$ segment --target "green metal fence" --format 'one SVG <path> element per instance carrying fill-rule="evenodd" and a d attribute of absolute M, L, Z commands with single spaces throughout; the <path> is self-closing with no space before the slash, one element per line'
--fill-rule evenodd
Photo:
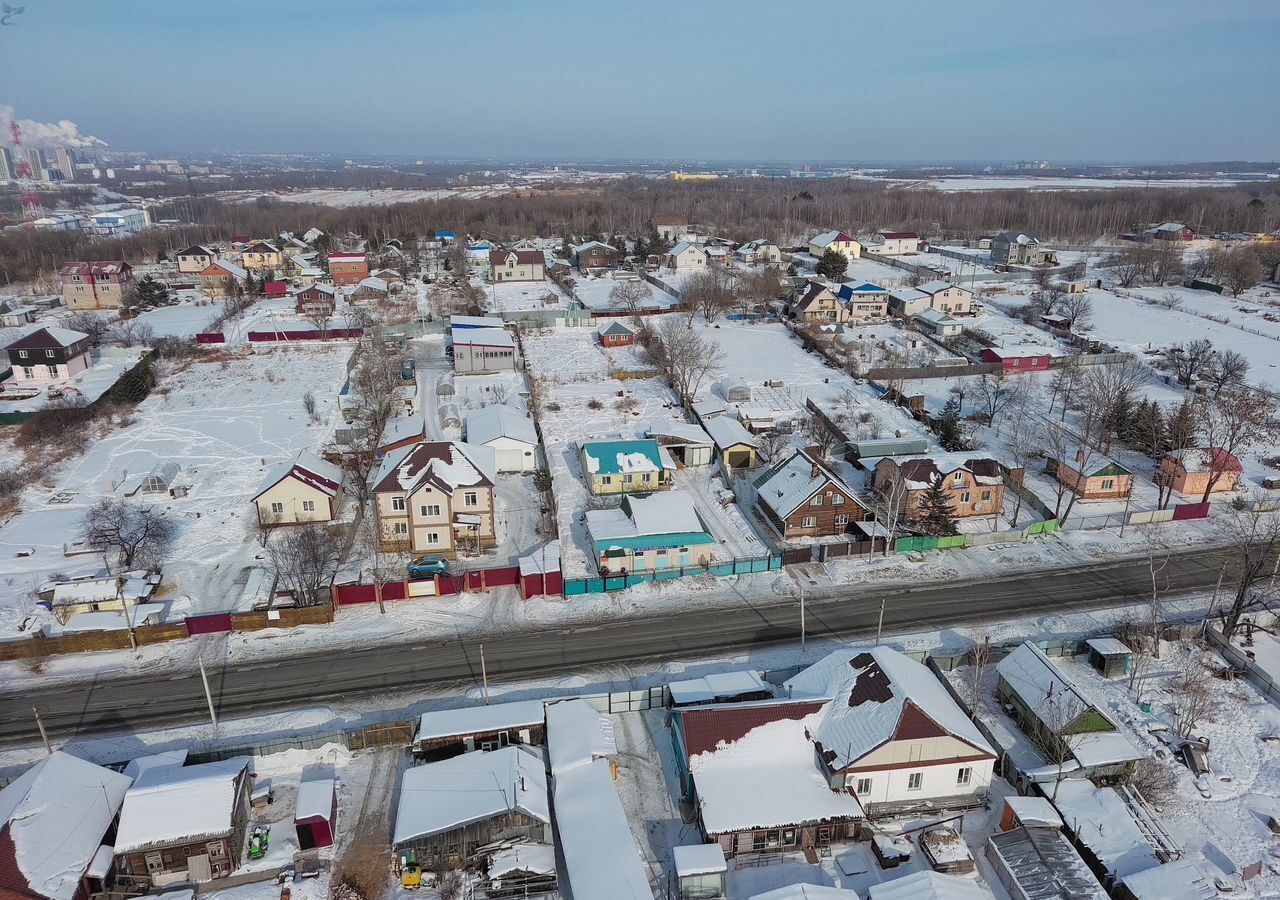
<path fill-rule="evenodd" d="M 720 577 L 763 572 L 781 569 L 783 564 L 780 554 L 765 557 L 719 561 L 706 566 L 694 566 L 649 570 L 598 578 L 564 579 L 563 590 L 565 596 L 592 594 L 621 590 L 648 582 L 661 582 L 686 577 L 709 575 Z"/>
<path fill-rule="evenodd" d="M 980 535 L 930 536 L 911 536 L 898 538 L 893 546 L 896 551 L 905 553 L 964 548 L 968 546 L 983 546 L 991 543 L 991 534 Z M 1008 541 L 1014 542 L 1033 535 L 1053 533 L 1059 530 L 1058 522 L 1053 519 L 1036 522 L 1019 531 L 1004 532 Z"/>

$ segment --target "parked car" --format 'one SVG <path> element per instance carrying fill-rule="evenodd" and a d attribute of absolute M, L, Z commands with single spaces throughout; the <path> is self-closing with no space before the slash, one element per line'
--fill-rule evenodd
<path fill-rule="evenodd" d="M 416 373 L 416 362 L 412 359 L 405 359 L 402 365 L 401 379 L 404 381 L 414 381 Z"/>
<path fill-rule="evenodd" d="M 440 557 L 430 556 L 423 556 L 411 562 L 408 566 L 408 575 L 412 578 L 424 578 L 439 574 L 444 575 L 448 574 L 449 568 L 448 560 Z"/>

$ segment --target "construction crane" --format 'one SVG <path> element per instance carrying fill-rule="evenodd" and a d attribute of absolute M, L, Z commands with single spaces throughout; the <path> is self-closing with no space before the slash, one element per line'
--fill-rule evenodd
<path fill-rule="evenodd" d="M 39 194 L 35 189 L 35 177 L 22 146 L 21 132 L 17 119 L 13 118 L 10 124 L 11 139 L 16 163 L 15 167 L 20 193 L 23 223 L 28 226 L 43 215 L 43 211 Z"/>

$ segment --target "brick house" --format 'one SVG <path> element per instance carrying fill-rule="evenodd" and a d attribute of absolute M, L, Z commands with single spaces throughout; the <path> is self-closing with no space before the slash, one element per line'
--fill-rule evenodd
<path fill-rule="evenodd" d="M 216 298 L 228 296 L 232 293 L 235 285 L 244 283 L 248 276 L 247 270 L 227 260 L 216 259 L 199 273 L 200 290 L 203 296 L 207 298 Z"/>
<path fill-rule="evenodd" d="M 462 549 L 476 549 L 496 544 L 494 505 L 495 453 L 489 448 L 448 441 L 431 441 L 400 449 L 386 456 L 375 475 L 373 492 L 380 544 L 389 551 L 407 550 L 415 554 L 423 553 L 452 558 Z"/>
<path fill-rule="evenodd" d="M 628 346 L 634 343 L 635 337 L 634 331 L 620 322 L 614 322 L 599 332 L 599 338 L 602 345 L 606 347 Z"/>
<path fill-rule="evenodd" d="M 851 530 L 853 522 L 864 519 L 867 510 L 847 485 L 815 456 L 805 450 L 798 450 L 789 457 L 777 463 L 755 479 L 756 505 L 763 517 L 787 540 L 799 537 L 817 537 L 843 534 Z"/>
<path fill-rule="evenodd" d="M 493 249 L 489 251 L 489 281 L 500 282 L 514 281 L 519 282 L 537 282 L 545 280 L 545 257 L 542 252 L 535 250 L 509 250 Z"/>
<path fill-rule="evenodd" d="M 332 285 L 316 282 L 299 291 L 295 295 L 295 309 L 297 313 L 305 315 L 314 314 L 333 314 L 336 307 L 336 288 Z"/>
<path fill-rule="evenodd" d="M 196 276 L 217 260 L 217 253 L 209 247 L 202 245 L 194 245 L 178 253 L 176 259 L 179 273 L 185 275 Z"/>
<path fill-rule="evenodd" d="M 1045 471 L 1082 499 L 1123 499 L 1129 495 L 1132 485 L 1132 472 L 1119 463 L 1094 451 L 1081 448 L 1067 453 L 1065 459 L 1049 459 Z"/>
<path fill-rule="evenodd" d="M 32 381 L 69 380 L 91 367 L 90 352 L 90 335 L 68 329 L 53 327 L 36 329 L 5 346 L 15 382 Z"/>
<path fill-rule="evenodd" d="M 370 275 L 367 255 L 362 252 L 334 252 L 327 255 L 327 260 L 330 274 L 334 285 L 355 285 Z"/>
<path fill-rule="evenodd" d="M 144 771 L 125 795 L 114 847 L 117 873 L 158 887 L 185 881 L 204 882 L 229 875 L 240 866 L 248 826 L 251 785 L 248 759 L 243 757 L 191 766 L 164 766 Z"/>
<path fill-rule="evenodd" d="M 994 459 L 968 456 L 962 453 L 906 458 L 885 457 L 875 464 L 872 477 L 872 489 L 882 497 L 897 497 L 899 507 L 909 520 L 922 515 L 921 501 L 929 487 L 940 479 L 951 503 L 953 515 L 958 518 L 997 514 L 1003 507 L 1005 486 L 1004 467 Z M 1018 469 L 1010 475 L 1017 477 Z"/>
<path fill-rule="evenodd" d="M 65 264 L 60 271 L 64 305 L 70 310 L 113 310 L 122 308 L 126 303 L 133 289 L 134 279 L 132 266 L 122 261 L 101 261 L 91 262 L 77 261 Z"/>
<path fill-rule="evenodd" d="M 1220 447 L 1202 447 L 1170 452 L 1163 457 L 1154 475 L 1156 484 L 1167 484 L 1180 494 L 1203 495 L 1207 488 L 1210 493 L 1231 491 L 1235 489 L 1242 469 L 1241 461 L 1234 455 Z"/>

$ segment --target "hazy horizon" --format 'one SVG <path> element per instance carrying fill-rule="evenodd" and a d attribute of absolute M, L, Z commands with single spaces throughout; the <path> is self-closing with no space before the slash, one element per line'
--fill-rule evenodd
<path fill-rule="evenodd" d="M 428 159 L 833 162 L 937 165 L 1040 159 L 1084 165 L 1274 160 L 1280 137 L 1272 89 L 1280 80 L 1280 4 L 1267 0 L 1213 4 L 1180 0 L 1040 6 L 999 2 L 985 8 L 922 0 L 909 9 L 851 6 L 799 16 L 763 2 L 652 3 L 613 8 L 572 0 L 539 4 L 391 1 L 356 4 L 330 0 L 222 7 L 143 0 L 123 5 L 74 0 L 28 0 L 25 11 L 0 31 L 6 103 L 38 129 L 70 126 L 118 147 L 159 148 L 176 153 L 385 155 Z"/>

